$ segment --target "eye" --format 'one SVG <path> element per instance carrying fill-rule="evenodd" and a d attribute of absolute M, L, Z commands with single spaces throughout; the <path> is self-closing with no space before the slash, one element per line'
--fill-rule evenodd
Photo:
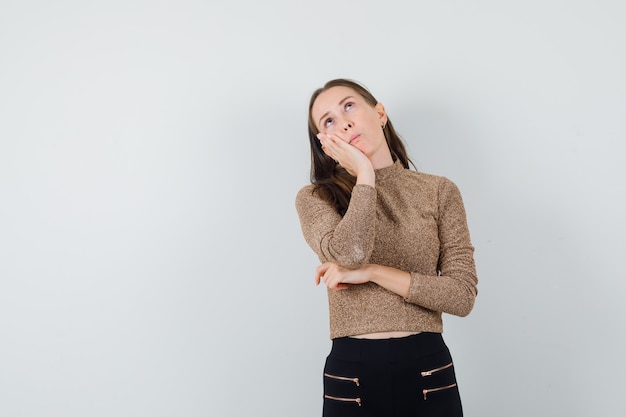
<path fill-rule="evenodd" d="M 344 109 L 347 111 L 351 109 L 353 106 L 354 108 L 354 104 L 353 102 L 349 102 L 345 104 Z"/>
<path fill-rule="evenodd" d="M 324 125 L 325 127 L 329 127 L 332 123 L 334 121 L 330 118 L 329 118 L 324 121 Z"/>

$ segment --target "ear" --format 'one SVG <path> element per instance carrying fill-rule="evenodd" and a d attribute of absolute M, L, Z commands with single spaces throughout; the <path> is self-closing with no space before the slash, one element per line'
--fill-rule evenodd
<path fill-rule="evenodd" d="M 382 126 L 386 125 L 387 121 L 387 115 L 384 107 L 382 103 L 378 102 L 374 108 L 378 114 Z"/>

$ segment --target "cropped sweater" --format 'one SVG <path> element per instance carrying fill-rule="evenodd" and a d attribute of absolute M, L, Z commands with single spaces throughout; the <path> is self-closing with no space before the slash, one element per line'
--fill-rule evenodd
<path fill-rule="evenodd" d="M 296 195 L 296 206 L 304 238 L 322 262 L 332 262 L 354 270 L 366 264 L 379 264 L 410 272 L 410 294 L 405 298 L 371 282 L 353 285 L 344 290 L 328 290 L 330 329 L 330 339 L 367 333 L 392 331 L 429 332 L 443 332 L 442 313 L 465 316 L 472 310 L 477 292 L 477 276 L 463 202 L 457 186 L 447 178 L 405 169 L 398 160 L 392 165 L 375 171 L 375 187 L 362 184 L 355 185 L 346 213 L 342 217 L 332 204 L 321 197 L 315 185 L 304 186 Z"/>

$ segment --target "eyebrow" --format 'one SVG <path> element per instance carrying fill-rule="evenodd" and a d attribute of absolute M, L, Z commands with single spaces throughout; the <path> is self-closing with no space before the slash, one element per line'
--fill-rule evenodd
<path fill-rule="evenodd" d="M 322 121 L 329 113 L 329 111 L 327 111 L 321 116 L 318 122 L 318 126 L 320 125 Z M 354 98 L 354 96 L 347 96 L 339 102 L 339 105 L 343 105 L 341 104 L 345 102 L 345 101 L 349 99 Z"/>

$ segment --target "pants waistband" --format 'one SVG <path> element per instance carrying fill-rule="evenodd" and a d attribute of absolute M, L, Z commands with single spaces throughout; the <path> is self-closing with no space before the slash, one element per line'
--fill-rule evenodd
<path fill-rule="evenodd" d="M 332 348 L 329 356 L 337 359 L 355 361 L 399 361 L 408 360 L 425 356 L 447 349 L 441 333 L 423 332 L 413 335 L 399 338 L 377 339 L 362 339 L 346 337 L 338 338 L 332 340 Z"/>

